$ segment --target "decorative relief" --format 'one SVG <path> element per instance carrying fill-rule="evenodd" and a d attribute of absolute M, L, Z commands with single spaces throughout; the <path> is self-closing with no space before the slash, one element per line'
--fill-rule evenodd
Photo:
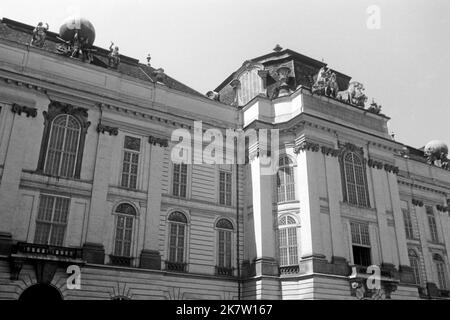
<path fill-rule="evenodd" d="M 399 172 L 399 168 L 393 165 L 387 164 L 380 161 L 369 159 L 367 163 L 369 167 L 379 169 L 383 169 L 384 167 L 384 170 L 390 173 L 398 174 Z"/>
<path fill-rule="evenodd" d="M 112 135 L 117 136 L 118 134 L 118 129 L 117 127 L 113 127 L 101 124 L 100 122 L 97 127 L 97 132 L 99 133 L 103 133 L 108 132 L 110 136 Z"/>
<path fill-rule="evenodd" d="M 337 81 L 336 74 L 326 67 L 322 67 L 319 71 L 317 78 L 315 82 L 312 86 L 312 94 L 323 95 L 327 96 L 336 97 L 339 90 L 339 87 Z"/>
<path fill-rule="evenodd" d="M 361 155 L 364 155 L 364 152 L 362 147 L 360 147 L 348 142 L 344 143 L 342 143 L 338 142 L 338 145 L 342 152 L 343 151 L 348 151 L 358 153 Z"/>
<path fill-rule="evenodd" d="M 294 153 L 298 154 L 301 151 L 308 151 L 317 152 L 320 150 L 320 146 L 319 144 L 307 141 L 304 141 L 294 147 Z"/>
<path fill-rule="evenodd" d="M 412 204 L 415 206 L 423 207 L 424 204 L 423 201 L 415 199 L 412 199 Z"/>
<path fill-rule="evenodd" d="M 365 88 L 364 88 L 363 84 L 359 82 L 353 81 L 352 83 L 351 81 L 347 90 L 338 92 L 336 98 L 343 101 L 348 103 L 354 105 L 361 107 L 364 107 L 367 100 L 367 96 L 364 93 Z"/>
<path fill-rule="evenodd" d="M 11 110 L 12 112 L 17 114 L 20 115 L 23 113 L 21 112 L 25 113 L 27 117 L 31 117 L 30 116 L 34 118 L 37 116 L 37 109 L 35 108 L 24 106 L 16 104 L 13 104 Z"/>
<path fill-rule="evenodd" d="M 449 212 L 450 209 L 448 209 L 450 208 L 442 205 L 436 205 L 437 210 L 441 212 Z"/>
<path fill-rule="evenodd" d="M 167 147 L 169 146 L 168 139 L 153 137 L 154 136 L 149 136 L 149 143 L 153 145 L 157 145 L 157 144 L 161 147 Z"/>
<path fill-rule="evenodd" d="M 41 48 L 44 46 L 45 41 L 47 33 L 49 27 L 48 23 L 45 23 L 45 25 L 41 22 L 40 21 L 33 31 L 33 35 L 31 40 L 30 45 Z"/>
<path fill-rule="evenodd" d="M 340 150 L 325 146 L 322 146 L 321 148 L 321 152 L 326 155 L 328 156 L 329 155 L 333 157 L 335 157 L 339 156 L 340 152 Z"/>
<path fill-rule="evenodd" d="M 88 118 L 88 114 L 87 109 L 60 102 L 56 102 L 54 101 L 50 103 L 49 107 L 49 111 L 44 111 L 43 114 L 45 119 L 52 120 L 56 115 L 63 114 L 68 114 L 84 118 Z M 90 122 L 88 122 L 84 125 L 90 126 Z"/>

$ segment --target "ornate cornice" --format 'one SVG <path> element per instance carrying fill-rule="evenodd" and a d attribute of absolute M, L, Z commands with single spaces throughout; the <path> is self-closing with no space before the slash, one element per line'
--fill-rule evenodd
<path fill-rule="evenodd" d="M 35 118 L 37 115 L 37 108 L 35 108 L 19 105 L 14 103 L 11 108 L 11 111 L 16 114 L 20 115 L 23 113 L 25 113 L 27 117 L 30 117 Z"/>
<path fill-rule="evenodd" d="M 340 153 L 340 150 L 325 146 L 322 146 L 321 148 L 321 152 L 327 156 L 338 157 Z"/>
<path fill-rule="evenodd" d="M 358 153 L 361 155 L 364 155 L 364 152 L 363 147 L 360 147 L 348 142 L 343 143 L 339 142 L 338 143 L 339 149 L 342 151 L 348 151 Z"/>
<path fill-rule="evenodd" d="M 398 174 L 399 172 L 399 168 L 395 166 L 390 164 L 384 163 L 383 162 L 371 159 L 369 159 L 367 163 L 369 167 L 379 169 L 383 169 L 388 172 L 391 173 Z"/>
<path fill-rule="evenodd" d="M 441 212 L 449 212 L 449 207 L 448 207 L 441 205 L 436 205 L 436 209 Z"/>
<path fill-rule="evenodd" d="M 415 206 L 423 207 L 424 204 L 423 201 L 415 199 L 412 199 L 412 204 Z"/>
<path fill-rule="evenodd" d="M 167 147 L 169 146 L 168 139 L 160 138 L 152 136 L 149 136 L 149 143 L 153 145 L 157 145 L 157 144 L 161 147 Z"/>
<path fill-rule="evenodd" d="M 315 143 L 307 141 L 303 141 L 298 144 L 295 145 L 294 149 L 294 153 L 297 154 L 301 152 L 302 151 L 307 151 L 318 152 L 320 149 L 320 145 L 317 143 Z"/>
<path fill-rule="evenodd" d="M 109 126 L 99 123 L 97 127 L 97 132 L 99 133 L 103 133 L 108 132 L 110 136 L 112 135 L 117 136 L 118 134 L 118 128 L 116 127 Z"/>
<path fill-rule="evenodd" d="M 0 77 L 0 79 L 1 79 L 8 84 L 13 85 L 27 89 L 34 90 L 40 92 L 46 93 L 46 90 L 40 86 L 18 80 L 10 79 L 11 78 Z"/>

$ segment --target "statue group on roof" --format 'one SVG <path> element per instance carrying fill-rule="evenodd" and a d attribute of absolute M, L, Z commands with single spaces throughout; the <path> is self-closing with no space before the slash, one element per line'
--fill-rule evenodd
<path fill-rule="evenodd" d="M 34 28 L 32 38 L 30 44 L 31 45 L 33 46 L 42 48 L 45 42 L 47 32 L 49 28 L 49 27 L 48 23 L 45 23 L 45 27 L 43 22 L 39 22 L 37 26 Z"/>

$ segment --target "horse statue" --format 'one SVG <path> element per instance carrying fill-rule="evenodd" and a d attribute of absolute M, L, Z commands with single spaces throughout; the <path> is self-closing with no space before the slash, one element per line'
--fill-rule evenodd
<path fill-rule="evenodd" d="M 337 94 L 337 98 L 343 101 L 360 107 L 364 107 L 364 105 L 367 100 L 367 96 L 363 92 L 365 89 L 362 83 L 354 81 L 352 83 L 351 81 L 347 90 L 338 92 Z"/>

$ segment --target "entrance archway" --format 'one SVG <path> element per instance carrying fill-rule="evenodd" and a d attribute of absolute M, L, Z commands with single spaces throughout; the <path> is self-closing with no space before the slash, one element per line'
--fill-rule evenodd
<path fill-rule="evenodd" d="M 48 302 L 55 301 L 59 301 L 63 300 L 61 295 L 59 291 L 54 287 L 50 285 L 44 284 L 36 284 L 26 288 L 19 298 L 19 301 L 28 301 L 32 302 L 39 301 L 44 301 Z"/>

